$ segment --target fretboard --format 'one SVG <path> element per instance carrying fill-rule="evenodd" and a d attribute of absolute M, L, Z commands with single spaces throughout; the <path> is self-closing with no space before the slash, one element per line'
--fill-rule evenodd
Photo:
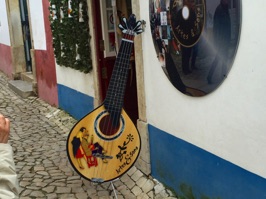
<path fill-rule="evenodd" d="M 126 87 L 129 69 L 130 62 L 130 58 L 133 45 L 133 36 L 131 36 L 127 39 L 125 36 L 122 40 L 118 55 L 117 56 L 112 74 L 109 84 L 106 97 L 104 102 L 104 106 L 111 116 L 111 117 L 115 118 L 120 117 L 121 112 L 123 105 L 125 89 Z"/>

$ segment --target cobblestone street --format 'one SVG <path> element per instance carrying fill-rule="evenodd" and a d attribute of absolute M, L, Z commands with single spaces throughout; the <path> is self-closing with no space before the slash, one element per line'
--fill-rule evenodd
<path fill-rule="evenodd" d="M 115 196 L 110 182 L 99 184 L 94 184 L 82 178 L 74 172 L 68 160 L 66 152 L 66 141 L 68 133 L 76 121 L 63 111 L 49 105 L 36 97 L 22 98 L 9 89 L 8 84 L 8 80 L 4 74 L 0 72 L 0 112 L 11 120 L 11 130 L 10 143 L 13 148 L 15 162 L 19 180 L 20 190 L 20 199 L 37 198 L 47 198 L 51 199 L 64 198 L 95 199 L 104 199 L 115 198 Z M 116 190 L 117 198 L 122 199 L 127 199 L 134 198 L 141 199 L 156 198 L 172 199 L 177 198 L 159 182 L 146 176 L 140 171 L 136 167 L 132 167 L 129 172 L 113 183 Z"/>

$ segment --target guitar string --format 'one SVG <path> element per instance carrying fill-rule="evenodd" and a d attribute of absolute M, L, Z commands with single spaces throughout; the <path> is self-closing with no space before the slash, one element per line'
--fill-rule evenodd
<path fill-rule="evenodd" d="M 114 75 L 116 75 L 120 78 L 124 78 L 119 80 L 121 80 L 122 81 L 118 81 L 116 87 L 114 88 L 115 90 L 114 94 L 115 93 L 120 93 L 117 95 L 122 95 L 120 96 L 119 96 L 114 99 L 115 103 L 119 109 L 120 113 L 115 114 L 114 119 L 113 117 L 114 123 L 115 123 L 119 125 L 118 127 L 118 131 L 121 124 L 120 123 L 120 119 L 122 112 L 122 108 L 123 101 L 122 97 L 124 97 L 124 94 L 127 81 L 126 83 L 126 81 L 128 76 L 128 72 L 129 68 L 128 63 L 130 57 L 131 49 L 131 43 L 127 42 L 129 41 L 124 40 L 123 42 L 122 40 L 123 46 L 122 50 L 121 48 L 121 53 L 118 60 L 118 64 L 120 64 L 120 66 L 118 71 L 119 72 Z M 130 36 L 126 34 L 127 35 L 124 35 L 123 39 L 129 39 Z M 111 146 L 108 148 L 113 148 L 113 146 L 114 142 L 111 142 Z"/>
<path fill-rule="evenodd" d="M 120 119 L 122 112 L 122 105 L 123 99 L 121 99 L 123 96 L 125 92 L 125 86 L 126 86 L 129 67 L 130 56 L 132 48 L 132 44 L 128 41 L 130 39 L 130 35 L 125 34 L 123 37 L 120 49 L 115 64 L 116 67 L 114 73 L 114 78 L 111 80 L 118 80 L 120 81 L 111 82 L 110 87 L 112 95 L 111 94 L 112 98 L 108 99 L 112 105 L 112 106 L 108 108 L 110 112 L 115 112 L 109 118 L 108 122 L 104 124 L 104 131 L 108 132 L 110 133 L 106 135 L 110 137 L 113 132 L 113 130 L 120 130 L 122 124 L 120 124 Z M 113 142 L 108 141 L 105 145 L 108 145 L 104 147 L 106 147 L 106 151 L 110 151 L 113 147 Z M 101 173 L 104 169 L 106 171 L 108 165 L 106 163 L 105 166 L 102 166 Z M 115 124 L 119 125 L 118 126 L 118 128 L 112 126 Z M 120 87 L 123 86 L 122 88 Z M 121 112 L 116 112 L 119 111 Z M 117 157 L 112 157 L 115 158 Z"/>
<path fill-rule="evenodd" d="M 116 92 L 118 91 L 114 92 L 113 89 L 116 89 L 117 79 L 117 73 L 119 72 L 120 68 L 121 67 L 117 64 L 121 64 L 120 61 L 122 54 L 121 56 L 121 51 L 123 47 L 124 49 L 124 42 L 122 42 L 122 47 L 121 45 L 120 50 L 115 63 L 115 67 L 113 71 L 111 79 L 109 85 L 108 92 L 109 92 L 106 100 L 110 100 L 106 102 L 108 106 L 107 109 L 109 112 L 109 120 L 105 120 L 104 126 L 103 129 L 105 135 L 107 136 L 111 135 L 112 125 L 111 119 L 114 120 L 113 115 L 113 107 L 116 102 L 115 101 L 114 102 L 115 98 L 114 99 L 109 96 L 111 92 L 111 97 L 114 97 L 114 94 L 118 93 Z M 110 145 L 108 140 L 104 146 L 104 148 L 109 152 L 110 150 Z M 102 168 L 101 172 L 104 170 L 102 169 L 106 169 L 106 166 L 102 166 Z M 112 105 L 112 106 L 110 105 L 111 103 Z M 107 121 L 107 125 L 106 123 Z"/>

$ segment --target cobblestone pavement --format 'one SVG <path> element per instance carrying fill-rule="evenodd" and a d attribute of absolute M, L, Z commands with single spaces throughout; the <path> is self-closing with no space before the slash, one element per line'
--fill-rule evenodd
<path fill-rule="evenodd" d="M 61 198 L 96 199 L 106 199 L 115 198 L 115 193 L 118 199 L 129 199 L 133 198 L 142 199 L 152 198 L 159 199 L 163 198 L 172 199 L 177 198 L 159 182 L 145 175 L 134 166 L 124 175 L 113 183 L 116 190 L 114 194 L 111 183 L 94 184 L 80 177 L 72 168 L 68 160 L 66 152 L 66 144 L 67 134 L 76 121 L 63 111 L 49 105 L 38 98 L 34 97 L 30 97 L 26 99 L 21 98 L 8 88 L 8 80 L 4 74 L 0 72 L 0 112 L 6 116 L 11 120 L 11 131 L 10 142 L 14 151 L 14 158 L 18 175 L 20 188 L 20 199 L 36 198 L 40 199 L 44 198 L 53 199 Z"/>

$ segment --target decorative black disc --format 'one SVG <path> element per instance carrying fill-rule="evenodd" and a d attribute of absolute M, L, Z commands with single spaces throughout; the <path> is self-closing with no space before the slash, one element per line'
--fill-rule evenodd
<path fill-rule="evenodd" d="M 236 55 L 240 37 L 242 8 L 241 0 L 154 0 L 150 0 L 150 19 L 151 31 L 156 52 L 163 70 L 174 87 L 184 94 L 191 96 L 204 96 L 215 90 L 228 76 Z"/>

